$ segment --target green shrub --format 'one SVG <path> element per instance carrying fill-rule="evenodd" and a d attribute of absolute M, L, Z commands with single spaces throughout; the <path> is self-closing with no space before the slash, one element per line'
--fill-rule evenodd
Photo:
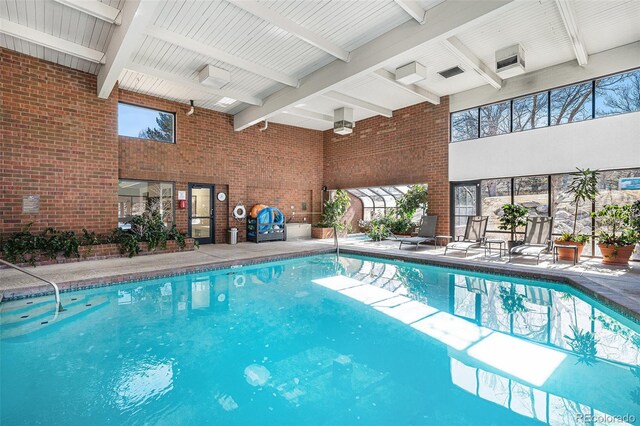
<path fill-rule="evenodd" d="M 369 226 L 369 230 L 366 235 L 374 241 L 380 241 L 385 239 L 389 237 L 391 233 L 387 225 L 383 223 L 377 223 L 372 221 Z"/>
<path fill-rule="evenodd" d="M 396 210 L 399 216 L 403 216 L 412 218 L 419 209 L 423 210 L 421 215 L 425 215 L 428 207 L 428 191 L 426 185 L 412 185 L 405 194 L 398 198 Z"/>
<path fill-rule="evenodd" d="M 619 247 L 635 244 L 638 240 L 638 235 L 632 227 L 632 214 L 633 208 L 631 204 L 626 205 L 622 205 L 609 204 L 592 214 L 598 222 L 600 229 L 597 233 L 599 242 L 603 244 L 612 245 Z"/>
<path fill-rule="evenodd" d="M 160 214 L 156 212 L 148 212 L 140 216 L 135 216 L 131 221 L 131 231 L 115 228 L 110 235 L 101 236 L 83 229 L 81 237 L 72 231 L 62 231 L 49 227 L 39 234 L 35 234 L 30 231 L 32 224 L 27 225 L 25 229 L 12 235 L 0 245 L 3 256 L 7 261 L 14 263 L 28 263 L 35 266 L 37 255 L 45 255 L 53 260 L 61 255 L 66 258 L 79 257 L 79 250 L 80 246 L 88 247 L 87 255 L 91 254 L 92 246 L 104 243 L 114 243 L 118 245 L 121 254 L 132 257 L 140 253 L 139 242 L 147 242 L 151 251 L 159 247 L 165 249 L 168 240 L 175 240 L 178 248 L 184 249 L 186 245 L 186 235 L 178 230 L 174 224 L 168 231 L 163 223 Z"/>
<path fill-rule="evenodd" d="M 340 221 L 350 206 L 350 199 L 348 193 L 343 190 L 337 190 L 332 199 L 325 201 L 322 215 L 317 227 L 333 228 L 335 226 L 338 230 L 342 230 L 346 229 L 346 225 Z"/>

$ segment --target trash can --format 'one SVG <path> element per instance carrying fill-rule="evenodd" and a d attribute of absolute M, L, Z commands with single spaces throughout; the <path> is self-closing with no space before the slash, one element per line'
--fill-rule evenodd
<path fill-rule="evenodd" d="M 237 244 L 238 238 L 238 229 L 234 227 L 235 228 L 230 228 L 228 231 L 229 234 L 228 243 L 233 245 Z"/>

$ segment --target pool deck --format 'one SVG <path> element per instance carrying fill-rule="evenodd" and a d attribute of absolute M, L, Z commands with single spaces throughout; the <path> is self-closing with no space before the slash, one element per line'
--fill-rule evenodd
<path fill-rule="evenodd" d="M 640 262 L 632 262 L 631 266 L 623 267 L 602 265 L 599 259 L 588 259 L 575 266 L 568 262 L 553 263 L 550 255 L 544 256 L 538 266 L 533 258 L 517 259 L 508 265 L 506 256 L 500 258 L 496 251 L 485 256 L 484 249 L 470 251 L 467 258 L 460 252 L 452 252 L 445 257 L 443 248 L 431 246 L 420 246 L 416 251 L 412 245 L 399 251 L 398 242 L 391 240 L 376 242 L 354 239 L 340 239 L 340 246 L 343 253 L 361 254 L 494 273 L 515 275 L 569 283 L 593 297 L 615 307 L 630 316 L 640 320 Z M 333 240 L 300 240 L 281 242 L 205 245 L 192 252 L 185 252 L 103 260 L 88 261 L 42 266 L 28 269 L 58 284 L 61 290 L 77 289 L 127 281 L 186 273 L 210 269 L 216 269 L 333 251 Z M 6 300 L 45 294 L 51 291 L 51 287 L 15 270 L 1 269 L 0 274 L 0 295 Z"/>

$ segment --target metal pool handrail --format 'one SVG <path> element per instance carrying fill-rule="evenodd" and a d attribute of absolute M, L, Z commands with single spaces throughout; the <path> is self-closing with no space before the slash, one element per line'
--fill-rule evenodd
<path fill-rule="evenodd" d="M 56 318 L 58 312 L 63 312 L 64 309 L 61 303 L 59 289 L 57 285 L 52 281 L 46 279 L 26 270 L 15 265 L 0 258 L 0 263 L 4 264 L 10 267 L 28 275 L 49 284 L 53 287 L 54 291 L 56 306 Z"/>
<path fill-rule="evenodd" d="M 336 249 L 336 252 L 338 258 L 340 254 L 339 242 L 337 234 L 337 229 L 336 225 L 333 226 L 334 234 L 334 245 Z"/>

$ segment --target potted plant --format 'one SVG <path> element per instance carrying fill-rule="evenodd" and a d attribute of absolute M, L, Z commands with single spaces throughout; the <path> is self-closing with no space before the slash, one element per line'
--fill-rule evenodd
<path fill-rule="evenodd" d="M 511 234 L 511 240 L 508 241 L 508 248 L 509 250 L 517 244 L 515 240 L 515 235 L 517 228 L 527 225 L 526 217 L 528 214 L 528 210 L 526 207 L 516 204 L 506 204 L 502 206 L 503 215 L 499 219 L 500 225 L 497 227 L 501 230 L 508 230 Z"/>
<path fill-rule="evenodd" d="M 585 234 L 577 234 L 577 224 L 579 208 L 580 204 L 586 201 L 594 202 L 599 192 L 597 187 L 599 171 L 595 170 L 577 168 L 577 172 L 572 173 L 572 180 L 569 186 L 568 191 L 571 196 L 571 204 L 575 206 L 572 233 L 563 233 L 561 237 L 555 240 L 556 244 L 577 246 L 577 257 L 580 258 L 585 245 L 589 240 L 590 236 Z M 558 247 L 558 257 L 563 260 L 568 260 L 573 261 L 575 253 L 572 249 Z"/>
<path fill-rule="evenodd" d="M 636 238 L 636 247 L 635 251 L 637 256 L 640 252 L 640 200 L 634 202 L 631 207 L 630 227 Z"/>
<path fill-rule="evenodd" d="M 346 229 L 346 225 L 340 221 L 350 206 L 350 199 L 348 193 L 343 190 L 337 190 L 332 199 L 325 201 L 322 215 L 320 220 L 312 229 L 312 238 L 328 238 L 333 237 L 334 227 L 339 231 Z"/>
<path fill-rule="evenodd" d="M 623 265 L 627 264 L 635 248 L 635 244 L 638 239 L 638 235 L 631 226 L 632 220 L 632 205 L 623 205 L 609 204 L 592 214 L 597 219 L 600 229 L 597 234 L 599 243 L 598 244 L 603 257 L 602 263 Z"/>

